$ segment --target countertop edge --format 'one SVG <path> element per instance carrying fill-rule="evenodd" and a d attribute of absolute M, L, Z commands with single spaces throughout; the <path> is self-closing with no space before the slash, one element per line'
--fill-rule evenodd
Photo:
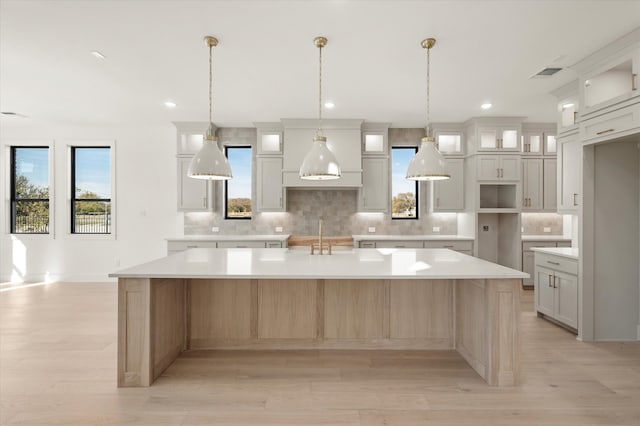
<path fill-rule="evenodd" d="M 578 249 L 572 248 L 565 248 L 543 247 L 533 247 L 532 251 L 550 255 L 558 256 L 578 261 L 579 259 L 579 254 Z M 567 249 L 572 250 L 569 253 Z"/>

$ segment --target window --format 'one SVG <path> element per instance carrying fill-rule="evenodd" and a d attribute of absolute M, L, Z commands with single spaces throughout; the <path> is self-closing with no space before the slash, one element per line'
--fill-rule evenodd
<path fill-rule="evenodd" d="M 111 148 L 103 146 L 90 147 L 71 147 L 71 234 L 111 234 L 111 206 Z"/>
<path fill-rule="evenodd" d="M 11 234 L 48 234 L 50 219 L 49 168 L 49 147 L 33 146 L 35 147 L 11 147 L 11 184 Z"/>
<path fill-rule="evenodd" d="M 406 173 L 410 162 L 417 151 L 417 147 L 392 147 L 392 210 L 391 219 L 418 219 L 418 182 L 406 179 Z"/>
<path fill-rule="evenodd" d="M 251 195 L 252 193 L 252 151 L 250 146 L 228 146 L 224 148 L 233 174 L 233 178 L 225 181 L 225 219 L 251 219 L 252 213 Z"/>

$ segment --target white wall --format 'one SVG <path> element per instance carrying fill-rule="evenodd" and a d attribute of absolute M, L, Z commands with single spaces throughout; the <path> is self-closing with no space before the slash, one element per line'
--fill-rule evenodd
<path fill-rule="evenodd" d="M 182 234 L 182 221 L 176 210 L 176 130 L 172 124 L 162 127 L 98 128 L 22 128 L 2 128 L 2 158 L 0 162 L 0 185 L 4 200 L 0 215 L 2 226 L 0 241 L 0 281 L 9 281 L 12 277 L 28 281 L 55 280 L 78 281 L 109 281 L 107 274 L 118 269 L 148 261 L 166 255 L 166 238 Z M 68 145 L 80 141 L 115 141 L 116 147 L 115 171 L 116 175 L 116 237 L 69 235 L 68 176 Z M 54 140 L 54 146 L 54 187 L 54 234 L 49 236 L 31 235 L 10 235 L 5 224 L 9 213 L 6 193 L 8 175 L 5 145 L 11 141 Z"/>

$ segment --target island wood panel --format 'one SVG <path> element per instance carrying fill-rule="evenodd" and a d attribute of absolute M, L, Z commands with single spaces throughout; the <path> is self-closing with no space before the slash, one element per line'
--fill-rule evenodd
<path fill-rule="evenodd" d="M 453 310 L 453 280 L 394 280 L 390 287 L 390 338 L 395 339 L 439 339 L 447 348 L 453 348 L 454 325 Z"/>
<path fill-rule="evenodd" d="M 257 325 L 258 339 L 314 339 L 318 337 L 319 327 L 317 322 L 321 320 L 318 310 L 318 280 L 308 280 L 288 279 L 286 280 L 258 280 L 258 318 Z"/>
<path fill-rule="evenodd" d="M 255 317 L 257 308 L 255 304 L 255 281 L 236 279 L 191 279 L 190 284 L 190 349 L 216 348 L 224 341 L 246 341 L 255 337 Z"/>
<path fill-rule="evenodd" d="M 150 278 L 119 278 L 118 283 L 118 387 L 139 386 L 149 386 L 153 380 L 151 371 L 150 342 L 149 328 L 150 322 Z"/>
<path fill-rule="evenodd" d="M 324 284 L 324 338 L 329 339 L 379 339 L 385 337 L 385 323 L 388 323 L 388 312 L 386 308 L 385 281 L 381 280 L 326 280 Z"/>
<path fill-rule="evenodd" d="M 456 282 L 455 293 L 456 331 L 456 349 L 475 370 L 492 386 L 513 386 L 519 383 L 519 353 L 520 291 L 521 280 L 465 280 Z"/>
<path fill-rule="evenodd" d="M 152 327 L 151 331 L 152 373 L 153 381 L 175 360 L 180 353 L 186 349 L 186 287 L 184 279 L 152 279 L 150 284 L 151 294 L 150 314 Z"/>

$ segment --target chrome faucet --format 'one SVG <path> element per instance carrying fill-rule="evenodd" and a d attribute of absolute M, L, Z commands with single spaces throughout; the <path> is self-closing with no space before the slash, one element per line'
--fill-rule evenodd
<path fill-rule="evenodd" d="M 311 255 L 315 254 L 314 252 L 316 247 L 316 245 L 319 251 L 319 255 L 322 255 L 325 248 L 327 248 L 327 254 L 330 255 L 332 254 L 332 248 L 330 243 L 328 244 L 324 244 L 323 241 L 323 222 L 321 218 L 319 221 L 319 234 L 318 243 L 312 243 L 311 246 Z"/>

